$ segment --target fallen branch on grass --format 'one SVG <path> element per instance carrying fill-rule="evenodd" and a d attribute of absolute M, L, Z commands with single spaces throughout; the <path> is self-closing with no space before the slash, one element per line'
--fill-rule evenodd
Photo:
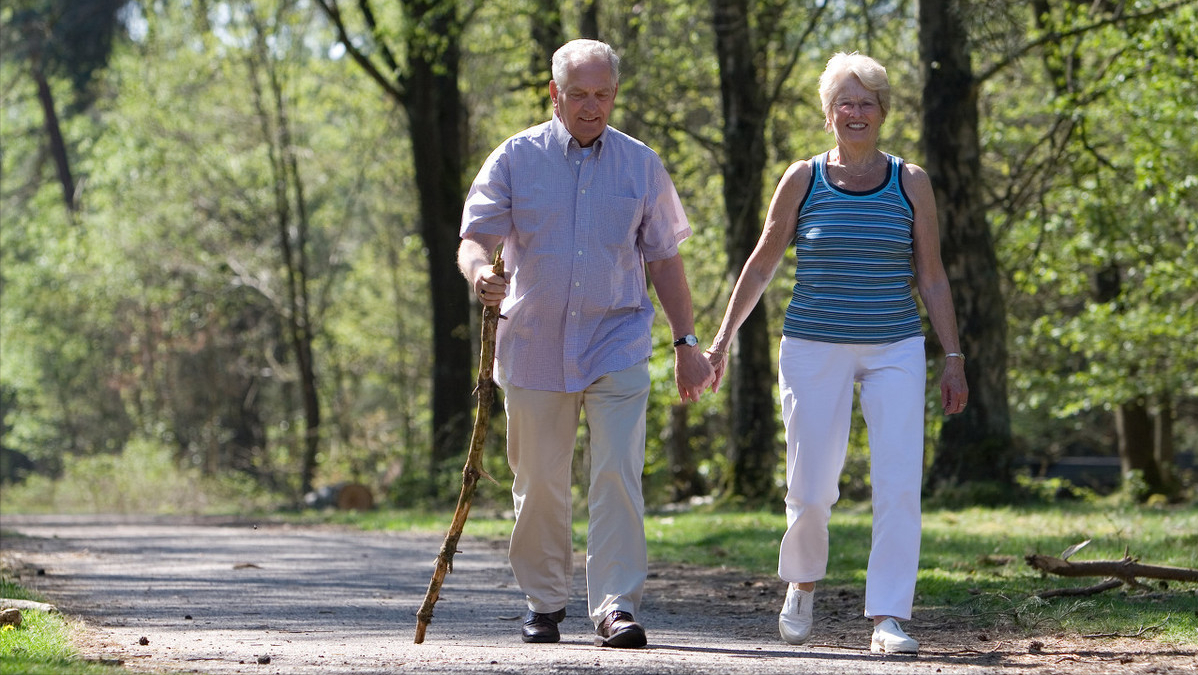
<path fill-rule="evenodd" d="M 1125 557 L 1121 560 L 1104 561 L 1072 562 L 1051 556 L 1034 554 L 1024 557 L 1028 565 L 1043 572 L 1068 577 L 1105 576 L 1130 581 L 1138 577 L 1187 582 L 1198 582 L 1198 569 L 1141 564 L 1135 558 Z"/>
<path fill-rule="evenodd" d="M 1070 562 L 1064 559 L 1045 555 L 1034 554 L 1026 556 L 1025 560 L 1029 566 L 1044 573 L 1067 577 L 1082 577 L 1093 576 L 1108 577 L 1107 581 L 1085 588 L 1048 590 L 1037 595 L 1042 598 L 1062 596 L 1079 596 L 1092 595 L 1124 585 L 1136 587 L 1144 587 L 1138 578 L 1145 578 L 1184 582 L 1198 582 L 1198 569 L 1143 564 L 1128 555 L 1121 560 Z"/>
<path fill-rule="evenodd" d="M 1055 597 L 1066 597 L 1087 596 L 1094 595 L 1109 590 L 1123 586 L 1124 582 L 1117 579 L 1109 579 L 1098 584 L 1082 588 L 1065 588 L 1048 590 L 1037 594 L 1037 597 L 1044 599 Z"/>
<path fill-rule="evenodd" d="M 1081 637 L 1089 639 L 1118 638 L 1136 638 L 1141 637 L 1147 633 L 1161 629 L 1166 626 L 1171 618 L 1171 614 L 1158 624 L 1150 626 L 1142 626 L 1140 630 L 1133 634 L 1105 633 L 1107 634 L 1092 634 L 1082 635 Z"/>
<path fill-rule="evenodd" d="M 27 600 L 3 598 L 0 598 L 0 608 L 12 608 L 50 612 L 57 612 L 57 607 L 51 604 Z"/>

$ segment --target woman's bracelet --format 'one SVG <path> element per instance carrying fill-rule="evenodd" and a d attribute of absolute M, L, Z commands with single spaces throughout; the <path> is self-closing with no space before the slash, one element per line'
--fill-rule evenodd
<path fill-rule="evenodd" d="M 723 350 L 718 350 L 713 347 L 710 347 L 705 350 L 707 354 L 708 353 L 719 356 L 727 356 L 727 352 Z"/>
<path fill-rule="evenodd" d="M 952 357 L 958 357 L 964 361 L 966 357 L 963 353 L 957 352 L 953 352 L 949 353 L 946 353 L 945 356 L 946 359 Z"/>

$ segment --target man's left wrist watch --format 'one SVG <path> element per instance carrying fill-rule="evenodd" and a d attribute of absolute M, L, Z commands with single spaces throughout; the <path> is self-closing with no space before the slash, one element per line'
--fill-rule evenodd
<path fill-rule="evenodd" d="M 673 345 L 675 347 L 679 347 L 684 345 L 691 346 L 697 346 L 698 340 L 696 336 L 692 334 L 688 334 L 674 340 Z"/>

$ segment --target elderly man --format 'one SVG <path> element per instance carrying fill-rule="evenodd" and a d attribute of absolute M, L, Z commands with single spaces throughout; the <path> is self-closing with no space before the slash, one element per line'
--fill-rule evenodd
<path fill-rule="evenodd" d="M 676 386 L 683 402 L 697 400 L 715 377 L 694 336 L 691 298 L 677 244 L 692 233 L 675 189 L 656 152 L 607 124 L 618 90 L 619 58 L 607 44 L 591 40 L 574 40 L 553 55 L 549 89 L 554 111 L 552 119 L 510 137 L 488 157 L 470 189 L 462 219 L 459 267 L 484 305 L 500 305 L 507 320 L 499 322 L 495 376 L 505 394 L 509 462 L 514 474 L 513 491 L 516 519 L 508 553 L 515 577 L 527 599 L 528 612 L 521 631 L 524 642 L 558 642 L 572 575 L 571 517 L 571 465 L 581 410 L 585 410 L 591 442 L 587 560 L 588 607 L 601 647 L 640 647 L 646 645 L 645 629 L 634 619 L 647 575 L 642 489 L 653 306 L 647 294 L 646 267 L 674 336 Z M 507 275 L 496 275 L 490 263 L 493 250 L 502 243 Z"/>

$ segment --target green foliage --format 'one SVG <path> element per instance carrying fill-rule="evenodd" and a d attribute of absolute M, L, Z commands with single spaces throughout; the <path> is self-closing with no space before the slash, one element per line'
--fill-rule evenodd
<path fill-rule="evenodd" d="M 129 40 L 115 40 L 110 58 L 76 63 L 90 80 L 87 114 L 63 116 L 62 127 L 80 188 L 78 215 L 67 216 L 42 135 L 42 110 L 18 49 L 0 59 L 0 176 L 0 385 L 4 399 L 4 445 L 30 455 L 47 476 L 77 466 L 76 457 L 119 463 L 124 446 L 144 444 L 190 473 L 249 481 L 295 502 L 302 422 L 295 357 L 282 329 L 289 317 L 270 152 L 281 147 L 271 120 L 281 111 L 289 118 L 310 226 L 307 254 L 315 361 L 323 416 L 319 483 L 366 481 L 390 503 L 418 503 L 432 483 L 454 492 L 458 468 L 429 466 L 430 318 L 426 249 L 416 234 L 415 179 L 403 116 L 345 56 L 321 14 L 308 4 L 257 0 L 223 9 L 165 4 L 148 13 L 131 5 Z M 1177 452 L 1198 449 L 1197 392 L 1198 137 L 1187 131 L 1197 119 L 1192 5 L 1143 21 L 1111 23 L 1012 57 L 1018 48 L 1047 34 L 1093 24 L 1098 6 L 1066 4 L 1039 18 L 1018 3 L 974 4 L 970 18 L 980 73 L 1002 63 L 980 92 L 985 185 L 1010 308 L 1010 389 L 1016 435 L 1026 455 L 1050 459 L 1083 447 L 1100 452 L 1112 447 L 1111 408 L 1142 399 L 1155 411 L 1174 409 Z M 678 0 L 602 3 L 600 23 L 625 60 L 614 124 L 656 148 L 674 177 L 695 232 L 681 247 L 694 297 L 697 335 L 706 343 L 717 328 L 732 280 L 726 266 L 721 171 L 721 104 L 709 5 Z M 767 127 L 766 198 L 787 165 L 828 148 L 815 82 L 831 52 L 861 50 L 886 63 L 895 90 L 881 145 L 918 163 L 920 78 L 913 2 L 829 5 L 810 38 L 798 43 L 810 7 L 764 2 L 751 12 L 764 76 L 776 98 Z M 477 4 L 465 27 L 462 89 L 469 116 L 467 179 L 501 139 L 549 116 L 543 70 L 533 68 L 528 1 Z M 646 484 L 651 505 L 671 500 L 672 335 L 661 319 L 655 323 Z M 687 447 L 706 487 L 719 486 L 725 467 L 727 392 L 689 406 Z M 864 428 L 857 424 L 841 490 L 862 499 L 869 488 Z M 790 290 L 793 259 L 788 254 L 763 300 L 776 336 Z M 378 15 L 381 35 L 427 35 L 429 26 L 408 25 L 400 7 L 386 4 Z M 499 422 L 487 469 L 506 484 Z M 48 81 L 57 100 L 70 100 L 76 78 L 66 72 Z M 269 74 L 280 82 L 282 103 L 254 95 Z M 564 35 L 575 38 L 579 8 L 562 7 Z M 49 5 L 39 0 L 0 8 L 6 27 L 19 10 Z M 482 497 L 502 504 L 507 487 L 487 484 Z M 939 430 L 939 413 L 929 404 L 928 438 Z M 961 501 L 997 498 L 966 487 Z M 266 32 L 266 53 L 252 50 L 259 28 Z M 1024 489 L 1044 494 L 1068 489 L 1028 484 Z M 1118 291 L 1099 296 L 1100 281 Z"/>
<path fill-rule="evenodd" d="M 6 486 L 0 496 L 0 511 L 8 513 L 127 513 L 164 514 L 257 513 L 273 510 L 286 500 L 281 496 L 269 494 L 247 476 L 230 475 L 206 477 L 196 468 L 180 468 L 169 451 L 161 446 L 141 439 L 127 444 L 121 453 L 87 456 L 65 455 L 61 477 L 55 480 L 39 475 L 31 476 L 21 484 Z"/>
<path fill-rule="evenodd" d="M 1001 158 L 994 194 L 998 207 L 999 254 L 1009 274 L 1012 330 L 1010 373 L 1016 425 L 1031 433 L 1046 426 L 1046 412 L 1058 427 L 1092 411 L 1108 410 L 1126 401 L 1145 400 L 1155 410 L 1167 410 L 1171 402 L 1192 399 L 1197 391 L 1198 313 L 1194 312 L 1198 187 L 1198 148 L 1192 134 L 1179 134 L 1177 124 L 1194 117 L 1198 86 L 1178 75 L 1195 67 L 1195 55 L 1180 36 L 1194 24 L 1193 6 L 1150 22 L 1114 25 L 1081 34 L 1059 45 L 1062 54 L 1045 56 L 1042 72 L 1031 64 L 1005 75 L 989 109 L 989 149 Z M 1076 14 L 1047 17 L 1049 28 L 1083 25 L 1095 20 L 1080 6 L 1070 6 Z M 1056 97 L 1016 100 L 1005 94 L 1031 84 L 1058 89 Z M 1193 420 L 1181 418 L 1174 438 L 1192 436 Z M 1055 58 L 1069 58 L 1068 71 L 1058 69 Z"/>
<path fill-rule="evenodd" d="M 1092 503 L 1097 501 L 1099 497 L 1093 490 L 1076 486 L 1069 480 L 1062 478 L 1036 479 L 1029 476 L 1025 473 L 1021 473 L 1016 476 L 1017 486 L 1032 500 L 1037 503 L 1051 504 L 1063 501 L 1079 501 Z"/>

